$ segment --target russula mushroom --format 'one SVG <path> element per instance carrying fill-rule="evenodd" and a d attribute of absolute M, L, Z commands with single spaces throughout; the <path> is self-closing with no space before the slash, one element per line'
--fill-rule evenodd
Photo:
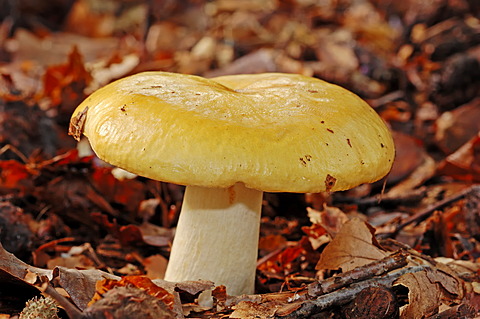
<path fill-rule="evenodd" d="M 359 97 L 340 87 L 315 78 L 300 75 L 275 73 L 250 75 L 236 75 L 207 79 L 197 76 L 160 72 L 145 72 L 116 81 L 96 91 L 75 109 L 70 127 L 72 135 L 78 139 L 82 133 L 87 136 L 93 149 L 99 158 L 133 173 L 160 181 L 186 185 L 184 199 L 165 278 L 171 281 L 208 280 L 225 285 L 230 295 L 253 293 L 263 192 L 295 192 L 300 193 L 345 190 L 361 184 L 376 181 L 388 173 L 394 160 L 394 146 L 389 130 L 373 109 Z"/>

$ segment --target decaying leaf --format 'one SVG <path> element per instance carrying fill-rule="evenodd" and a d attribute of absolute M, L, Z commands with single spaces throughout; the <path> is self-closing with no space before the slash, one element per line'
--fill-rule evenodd
<path fill-rule="evenodd" d="M 162 300 L 153 296 L 143 289 L 138 288 L 134 286 L 118 286 L 105 292 L 102 298 L 86 309 L 84 313 L 87 318 L 98 319 L 123 318 L 128 318 L 134 315 L 138 319 L 160 318 L 169 319 L 179 318 Z"/>
<path fill-rule="evenodd" d="M 323 210 L 320 211 L 307 207 L 307 213 L 310 220 L 312 224 L 322 226 L 333 238 L 341 230 L 342 226 L 349 220 L 347 215 L 343 211 L 337 207 L 329 206 L 324 203 Z"/>
<path fill-rule="evenodd" d="M 86 309 L 89 303 L 94 296 L 96 283 L 99 281 L 108 279 L 113 280 L 119 280 L 120 277 L 94 269 L 84 270 L 80 270 L 63 267 L 56 267 L 53 272 L 54 277 L 58 280 L 61 286 L 69 295 L 76 306 L 82 310 Z"/>
<path fill-rule="evenodd" d="M 401 318 L 414 318 L 428 314 L 436 314 L 442 304 L 448 306 L 461 303 L 463 300 L 468 304 L 471 302 L 465 300 L 465 283 L 463 283 L 458 274 L 447 265 L 441 262 L 437 262 L 426 256 L 424 256 L 413 250 L 409 250 L 410 256 L 409 260 L 411 265 L 417 265 L 419 264 L 427 266 L 423 271 L 412 274 L 408 274 L 401 277 L 395 282 L 395 285 L 401 285 L 408 288 L 408 303 L 401 308 Z"/>
<path fill-rule="evenodd" d="M 435 140 L 439 147 L 447 154 L 451 154 L 473 137 L 475 136 L 480 129 L 480 123 L 478 119 L 480 116 L 480 98 L 476 98 L 476 99 L 451 111 L 448 111 L 442 114 L 435 122 L 437 129 L 435 133 Z"/>
<path fill-rule="evenodd" d="M 115 287 L 134 287 L 142 289 L 150 295 L 161 300 L 171 309 L 173 309 L 174 301 L 174 296 L 166 290 L 152 282 L 150 279 L 144 276 L 126 276 L 119 280 L 106 279 L 96 282 L 96 291 L 89 305 L 91 305 L 98 301 L 102 299 L 102 297 L 107 291 L 111 290 Z"/>
<path fill-rule="evenodd" d="M 160 254 L 156 254 L 144 259 L 144 264 L 146 273 L 148 277 L 152 279 L 159 278 L 164 278 L 165 273 L 168 260 Z"/>
<path fill-rule="evenodd" d="M 440 303 L 441 295 L 436 285 L 430 281 L 425 271 L 420 273 L 406 274 L 396 281 L 396 285 L 402 285 L 408 288 L 408 301 L 409 303 L 401 308 L 401 318 L 419 318 L 437 313 Z"/>
<path fill-rule="evenodd" d="M 35 267 L 29 265 L 25 263 L 16 257 L 12 254 L 6 251 L 0 243 L 0 269 L 1 269 L 18 278 L 23 280 L 27 276 L 28 272 L 34 273 L 38 276 L 45 276 L 51 279 L 53 275 L 52 270 L 48 270 Z"/>
<path fill-rule="evenodd" d="M 230 318 L 241 319 L 247 319 L 251 318 L 266 319 L 273 318 L 276 310 L 275 308 L 268 304 L 260 304 L 248 301 L 242 301 L 236 305 L 233 312 L 230 316 Z"/>
<path fill-rule="evenodd" d="M 477 134 L 466 143 L 451 154 L 440 164 L 438 169 L 440 174 L 450 176 L 461 180 L 472 181 L 476 182 L 480 181 L 480 133 Z"/>
<path fill-rule="evenodd" d="M 334 239 L 330 242 L 322 253 L 315 269 L 342 269 L 342 271 L 349 271 L 356 267 L 365 265 L 373 261 L 381 259 L 389 254 L 380 248 L 374 237 L 374 231 L 372 227 L 357 218 L 354 218 L 344 224 Z"/>
<path fill-rule="evenodd" d="M 312 246 L 315 250 L 327 243 L 333 238 L 334 238 L 344 223 L 348 221 L 348 216 L 337 207 L 328 206 L 324 204 L 323 210 L 319 211 L 309 207 L 307 209 L 308 216 L 312 224 L 311 226 L 306 226 L 302 227 L 302 231 L 307 235 Z"/>
<path fill-rule="evenodd" d="M 390 190 L 386 195 L 386 197 L 396 198 L 401 196 L 406 193 L 412 192 L 416 187 L 418 187 L 433 176 L 434 176 L 436 169 L 436 164 L 433 158 L 425 154 L 423 155 L 423 161 L 409 176 L 393 187 Z"/>

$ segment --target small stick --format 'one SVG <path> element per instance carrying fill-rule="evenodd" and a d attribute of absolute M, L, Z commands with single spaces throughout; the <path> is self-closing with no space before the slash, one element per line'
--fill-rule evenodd
<path fill-rule="evenodd" d="M 317 297 L 321 295 L 327 294 L 357 282 L 363 281 L 370 278 L 381 275 L 387 272 L 403 267 L 407 265 L 407 254 L 401 250 L 380 260 L 375 261 L 366 265 L 358 267 L 349 271 L 340 274 L 322 281 L 318 281 L 309 285 L 308 288 L 308 297 Z"/>
<path fill-rule="evenodd" d="M 22 160 L 24 164 L 26 164 L 30 161 L 29 160 L 19 149 L 14 146 L 10 144 L 7 144 L 0 148 L 0 155 L 4 154 L 5 152 L 10 151 L 16 155 Z"/>
<path fill-rule="evenodd" d="M 383 234 L 382 238 L 383 237 L 390 237 L 396 235 L 401 230 L 405 227 L 415 222 L 423 220 L 429 216 L 435 211 L 463 198 L 473 191 L 480 191 L 480 185 L 475 185 L 470 187 L 469 187 L 454 195 L 447 197 L 440 201 L 430 205 L 408 218 L 404 222 L 397 226 L 395 230 L 391 233 L 387 234 Z"/>
<path fill-rule="evenodd" d="M 396 279 L 408 273 L 414 273 L 424 270 L 429 267 L 425 265 L 420 265 L 418 266 L 406 267 L 379 277 L 377 277 L 353 284 L 350 287 L 338 290 L 321 296 L 316 299 L 296 302 L 297 306 L 295 310 L 291 311 L 293 303 L 278 309 L 275 313 L 275 319 L 290 319 L 311 318 L 312 315 L 322 310 L 333 306 L 346 304 L 355 298 L 356 295 L 364 289 L 370 287 L 377 287 L 379 286 L 390 287 Z"/>
<path fill-rule="evenodd" d="M 67 299 L 55 290 L 48 282 L 49 281 L 45 281 L 42 285 L 42 288 L 44 292 L 52 297 L 60 306 L 64 308 L 65 311 L 68 315 L 70 319 L 83 319 L 84 317 L 82 312 Z"/>

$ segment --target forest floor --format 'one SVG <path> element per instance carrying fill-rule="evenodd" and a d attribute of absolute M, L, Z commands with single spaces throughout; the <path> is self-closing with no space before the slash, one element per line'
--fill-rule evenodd
<path fill-rule="evenodd" d="M 0 318 L 17 318 L 29 299 L 38 298 L 29 308 L 38 307 L 44 317 L 24 313 L 21 318 L 55 318 L 56 310 L 61 318 L 477 318 L 480 310 L 480 2 L 475 0 L 439 1 L 403 0 L 278 1 L 274 0 L 165 0 L 88 0 L 16 1 L 0 0 L 0 219 Z M 317 77 L 349 89 L 367 101 L 388 124 L 396 144 L 396 160 L 388 178 L 344 192 L 307 194 L 266 193 L 264 198 L 255 295 L 230 297 L 224 287 L 205 282 L 170 283 L 162 281 L 185 188 L 140 177 L 126 178 L 91 154 L 86 157 L 68 131 L 71 114 L 81 101 L 97 89 L 118 78 L 148 70 L 156 70 L 200 75 L 207 77 L 241 73 L 286 72 Z M 199 294 L 213 290 L 213 305 L 198 301 Z"/>

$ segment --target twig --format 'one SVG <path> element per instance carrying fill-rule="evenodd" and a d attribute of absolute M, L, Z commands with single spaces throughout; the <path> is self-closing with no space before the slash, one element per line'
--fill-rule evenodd
<path fill-rule="evenodd" d="M 16 155 L 22 160 L 24 164 L 27 164 L 29 161 L 27 157 L 17 148 L 14 146 L 10 144 L 7 144 L 0 148 L 0 155 L 4 154 L 5 152 L 10 151 Z"/>
<path fill-rule="evenodd" d="M 401 250 L 380 260 L 368 264 L 340 274 L 322 281 L 320 281 L 313 283 L 308 286 L 308 297 L 317 297 L 321 295 L 327 294 L 357 282 L 363 281 L 372 277 L 381 275 L 387 272 L 403 267 L 407 265 L 407 254 Z"/>
<path fill-rule="evenodd" d="M 313 314 L 330 307 L 335 306 L 342 305 L 347 303 L 354 299 L 356 295 L 364 289 L 370 287 L 376 287 L 381 286 L 390 287 L 396 279 L 408 273 L 415 273 L 426 269 L 429 266 L 423 265 L 418 266 L 406 267 L 396 271 L 392 272 L 380 277 L 377 277 L 353 284 L 350 287 L 338 290 L 321 296 L 316 299 L 297 302 L 298 306 L 297 310 L 291 311 L 293 305 L 288 305 L 278 309 L 275 314 L 275 318 L 280 319 L 289 319 L 310 318 Z"/>
<path fill-rule="evenodd" d="M 388 193 L 383 195 L 381 194 L 370 197 L 362 198 L 352 198 L 344 196 L 338 195 L 334 196 L 334 203 L 349 204 L 354 204 L 360 206 L 390 206 L 402 204 L 405 205 L 407 202 L 410 206 L 418 202 L 425 197 L 426 189 L 422 187 L 417 189 L 413 190 L 401 195 L 393 197 L 389 197 Z"/>
<path fill-rule="evenodd" d="M 403 99 L 405 96 L 405 92 L 398 90 L 397 90 L 382 96 L 380 98 L 369 100 L 369 104 L 374 108 L 377 108 L 388 103 L 398 100 Z"/>
<path fill-rule="evenodd" d="M 43 289 L 45 293 L 51 296 L 60 306 L 64 308 L 70 319 L 84 319 L 83 313 L 67 299 L 55 290 L 50 284 L 46 278 L 42 286 Z"/>
<path fill-rule="evenodd" d="M 447 197 L 440 201 L 430 205 L 408 218 L 404 222 L 397 226 L 393 232 L 387 234 L 383 234 L 379 235 L 383 238 L 386 238 L 394 236 L 401 230 L 405 227 L 415 222 L 418 222 L 423 220 L 429 216 L 435 211 L 444 207 L 448 205 L 465 197 L 473 191 L 480 192 L 480 185 L 474 185 L 469 187 L 454 195 Z"/>

